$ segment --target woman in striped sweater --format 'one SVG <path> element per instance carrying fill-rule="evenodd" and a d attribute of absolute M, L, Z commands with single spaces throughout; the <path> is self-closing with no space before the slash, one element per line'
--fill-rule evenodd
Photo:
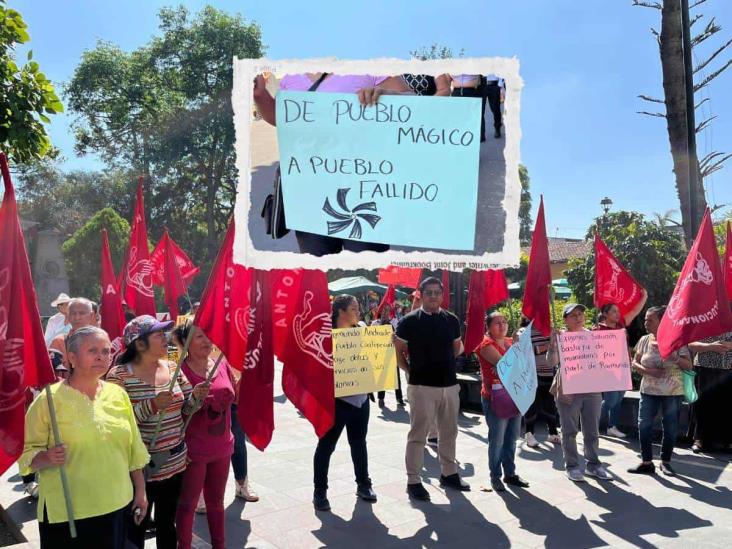
<path fill-rule="evenodd" d="M 152 316 L 144 315 L 135 318 L 126 325 L 123 334 L 126 350 L 118 359 L 118 365 L 110 370 L 106 379 L 123 387 L 129 395 L 142 438 L 151 456 L 151 463 L 145 470 L 147 499 L 150 503 L 147 514 L 140 523 L 131 525 L 129 536 L 130 541 L 141 549 L 144 547 L 144 535 L 150 521 L 150 508 L 155 507 L 156 540 L 158 549 L 176 549 L 175 517 L 186 461 L 187 451 L 182 432 L 183 420 L 182 414 L 190 414 L 197 410 L 208 393 L 208 386 L 202 383 L 193 388 L 181 372 L 178 376 L 171 392 L 168 388 L 175 371 L 175 364 L 167 360 L 167 339 L 164 332 L 172 326 L 172 322 L 159 322 Z M 156 438 L 155 433 L 158 419 L 162 413 L 161 427 Z"/>

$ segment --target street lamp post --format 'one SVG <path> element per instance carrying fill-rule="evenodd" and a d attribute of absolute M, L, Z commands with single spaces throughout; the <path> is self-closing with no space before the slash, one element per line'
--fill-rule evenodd
<path fill-rule="evenodd" d="M 613 202 L 609 197 L 605 197 L 601 200 L 600 204 L 602 208 L 605 215 L 607 215 L 609 212 L 613 204 Z"/>

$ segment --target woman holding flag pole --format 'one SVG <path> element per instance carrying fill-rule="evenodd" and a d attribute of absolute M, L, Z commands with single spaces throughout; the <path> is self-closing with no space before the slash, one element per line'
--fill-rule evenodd
<path fill-rule="evenodd" d="M 123 334 L 126 349 L 117 361 L 119 365 L 111 369 L 107 376 L 107 380 L 122 386 L 129 395 L 142 438 L 151 455 L 150 464 L 145 468 L 146 491 L 148 499 L 155 507 L 156 541 L 158 549 L 175 549 L 177 545 L 175 518 L 187 456 L 187 450 L 183 436 L 183 414 L 188 415 L 196 411 L 208 394 L 208 385 L 199 382 L 194 388 L 180 371 L 181 363 L 187 353 L 189 339 L 185 344 L 177 365 L 167 360 L 167 339 L 164 332 L 172 326 L 172 322 L 159 322 L 152 316 L 144 315 L 135 318 L 126 325 Z M 146 514 L 140 514 L 144 519 L 135 522 L 128 537 L 133 544 L 142 549 L 144 545 L 144 535 L 150 521 L 150 508 Z"/>
<path fill-rule="evenodd" d="M 126 515 L 131 504 L 132 510 L 144 517 L 148 506 L 143 475 L 143 469 L 150 457 L 142 441 L 129 398 L 124 391 L 112 384 L 102 381 L 110 364 L 111 346 L 107 333 L 96 327 L 79 328 L 67 337 L 66 344 L 72 375 L 66 380 L 49 386 L 48 392 L 52 394 L 53 407 L 43 395 L 37 398 L 27 412 L 25 424 L 25 447 L 19 462 L 22 472 L 38 471 L 39 487 L 38 516 L 41 547 L 54 549 L 66 545 L 74 547 L 100 547 L 119 549 L 125 547 Z M 59 467 L 64 467 L 67 480 L 64 484 L 57 471 Z M 70 516 L 74 519 L 75 533 L 70 527 Z"/>

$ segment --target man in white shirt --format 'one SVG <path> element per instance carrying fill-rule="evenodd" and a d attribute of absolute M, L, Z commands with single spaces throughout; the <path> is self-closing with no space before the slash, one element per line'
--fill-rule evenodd
<path fill-rule="evenodd" d="M 46 326 L 44 337 L 46 345 L 49 346 L 55 337 L 60 334 L 68 333 L 71 327 L 68 321 L 68 305 L 71 299 L 66 293 L 60 293 L 58 297 L 51 303 L 51 306 L 57 308 L 59 312 L 50 317 Z"/>

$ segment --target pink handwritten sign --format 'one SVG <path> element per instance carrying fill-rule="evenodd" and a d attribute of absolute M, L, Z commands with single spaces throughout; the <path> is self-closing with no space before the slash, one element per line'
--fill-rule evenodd
<path fill-rule="evenodd" d="M 598 331 L 564 332 L 559 335 L 560 370 L 563 394 L 592 393 L 632 389 L 631 371 L 625 330 L 604 330 Z"/>

